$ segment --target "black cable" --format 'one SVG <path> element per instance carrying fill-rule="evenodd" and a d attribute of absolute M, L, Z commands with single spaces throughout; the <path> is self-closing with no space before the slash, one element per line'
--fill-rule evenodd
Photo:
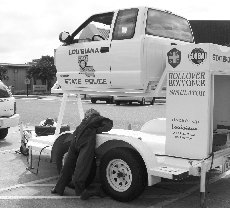
<path fill-rule="evenodd" d="M 204 192 L 208 192 L 208 185 L 210 184 L 210 180 L 211 176 L 210 178 L 211 172 L 211 171 L 214 159 L 214 152 L 212 152 L 211 155 L 212 155 L 212 159 L 210 168 L 207 175 L 207 183 L 205 183 L 206 187 L 205 189 L 206 191 Z"/>
<path fill-rule="evenodd" d="M 28 170 L 32 173 L 36 175 L 38 174 L 39 164 L 40 166 L 41 155 L 42 151 L 46 148 L 50 146 L 46 146 L 41 149 L 38 161 L 37 172 L 36 173 L 30 170 L 32 169 L 28 168 L 26 169 Z M 28 159 L 29 155 L 27 158 L 27 163 L 28 161 Z M 31 159 L 32 161 L 32 158 Z"/>
<path fill-rule="evenodd" d="M 208 183 L 206 183 L 206 194 L 208 191 L 207 186 L 209 185 L 210 181 L 210 174 L 212 167 L 214 159 L 214 152 L 212 152 L 209 157 L 208 157 L 203 160 L 206 160 L 210 158 L 211 156 L 212 158 L 211 165 L 209 171 L 208 179 Z M 159 186 L 156 185 L 154 186 L 160 188 L 164 190 L 173 191 L 179 193 L 183 193 L 185 192 L 181 192 L 176 190 L 171 189 L 163 188 Z M 170 156 L 173 157 L 177 158 L 188 159 L 186 158 L 178 157 L 174 156 Z M 198 196 L 198 197 L 200 196 L 192 193 L 189 195 Z M 167 156 L 171 157 L 168 155 L 158 155 L 161 156 Z M 199 160 L 197 159 L 190 159 L 193 160 Z"/>
<path fill-rule="evenodd" d="M 40 152 L 39 157 L 37 169 L 36 173 L 34 172 L 29 168 L 26 169 L 28 170 L 32 173 L 36 175 L 38 174 L 39 164 L 40 166 L 41 155 L 42 151 L 46 148 L 50 146 L 46 146 L 42 148 Z M 51 129 L 48 128 L 43 132 L 42 133 L 40 136 L 42 136 Z M 29 154 L 27 158 L 27 162 L 28 164 L 28 160 Z M 53 127 L 51 126 L 50 126 L 48 127 Z M 32 158 L 31 159 L 32 161 Z"/>

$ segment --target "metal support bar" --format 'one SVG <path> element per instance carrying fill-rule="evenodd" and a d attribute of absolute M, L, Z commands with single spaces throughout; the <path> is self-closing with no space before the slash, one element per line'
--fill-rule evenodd
<path fill-rule="evenodd" d="M 160 80 L 159 81 L 155 90 L 155 93 L 158 95 L 161 90 L 162 92 L 162 88 L 165 86 L 163 86 L 166 81 L 167 74 L 167 70 L 165 69 L 162 75 Z"/>
<path fill-rule="evenodd" d="M 60 132 L 60 130 L 62 122 L 65 109 L 66 105 L 67 98 L 68 94 L 66 93 L 64 93 L 63 96 L 61 105 L 58 118 L 57 124 L 55 132 L 55 135 L 58 135 Z"/>
<path fill-rule="evenodd" d="M 23 125 L 21 121 L 20 123 L 20 129 L 21 143 L 25 144 L 23 143 L 25 143 L 25 139 L 23 133 Z"/>
<path fill-rule="evenodd" d="M 29 146 L 29 153 L 28 160 L 29 166 L 26 168 L 27 170 L 34 169 L 32 165 L 32 146 Z"/>
<path fill-rule="evenodd" d="M 206 193 L 205 195 L 206 181 L 206 161 L 202 161 L 201 163 L 201 167 L 200 182 L 200 201 L 201 207 L 205 207 L 205 197 Z"/>

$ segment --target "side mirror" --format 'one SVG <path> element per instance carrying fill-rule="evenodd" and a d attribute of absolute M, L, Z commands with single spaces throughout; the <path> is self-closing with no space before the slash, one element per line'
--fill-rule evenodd
<path fill-rule="evenodd" d="M 70 34 L 67 32 L 61 32 L 59 35 L 59 40 L 64 43 L 66 43 L 70 37 Z"/>

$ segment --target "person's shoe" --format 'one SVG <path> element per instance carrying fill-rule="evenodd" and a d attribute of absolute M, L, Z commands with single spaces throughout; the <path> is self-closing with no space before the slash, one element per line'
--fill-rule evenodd
<path fill-rule="evenodd" d="M 85 189 L 81 195 L 80 194 L 80 199 L 83 200 L 88 200 L 86 199 L 90 198 L 91 194 L 90 196 L 89 190 Z"/>
<path fill-rule="evenodd" d="M 101 198 L 105 198 L 107 196 L 104 191 L 100 188 L 100 192 L 99 197 Z"/>
<path fill-rule="evenodd" d="M 102 198 L 104 198 L 106 196 L 104 192 L 99 188 L 95 188 L 97 189 L 90 189 L 92 190 L 85 189 L 81 195 L 80 198 L 82 200 L 86 200 L 90 198 L 91 197 L 96 196 Z"/>
<path fill-rule="evenodd" d="M 57 192 L 54 186 L 51 190 L 52 195 L 53 194 L 56 194 Z"/>

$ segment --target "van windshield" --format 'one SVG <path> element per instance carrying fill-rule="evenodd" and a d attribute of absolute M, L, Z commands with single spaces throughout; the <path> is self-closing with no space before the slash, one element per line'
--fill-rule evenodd
<path fill-rule="evenodd" d="M 166 12 L 150 9 L 149 8 L 148 12 L 146 28 L 146 34 L 156 36 L 164 37 L 174 39 L 176 39 L 188 42 L 193 42 L 193 37 L 189 24 L 187 20 L 183 18 Z"/>

